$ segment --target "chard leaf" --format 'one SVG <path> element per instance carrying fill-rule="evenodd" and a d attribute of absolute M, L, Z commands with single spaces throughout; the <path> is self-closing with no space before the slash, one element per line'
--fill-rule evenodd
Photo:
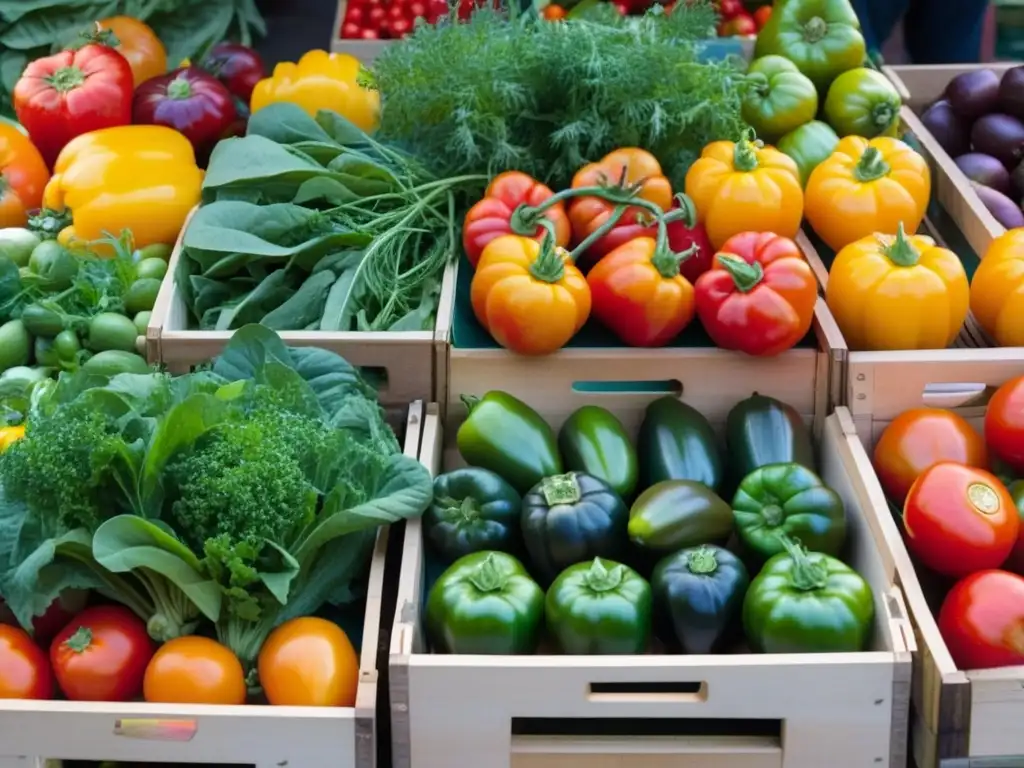
<path fill-rule="evenodd" d="M 313 563 L 304 566 L 299 580 L 295 583 L 291 596 L 277 618 L 278 625 L 293 618 L 311 615 L 317 611 L 326 603 L 342 604 L 355 596 L 351 586 L 366 569 L 378 531 L 378 528 L 368 528 L 334 540 L 323 547 Z"/>

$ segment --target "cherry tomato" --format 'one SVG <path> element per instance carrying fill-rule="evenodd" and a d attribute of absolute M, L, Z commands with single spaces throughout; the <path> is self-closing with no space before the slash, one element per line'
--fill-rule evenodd
<path fill-rule="evenodd" d="M 389 30 L 392 37 L 399 38 L 407 36 L 412 30 L 412 24 L 408 19 L 400 18 L 390 22 L 389 26 Z"/>
<path fill-rule="evenodd" d="M 957 578 L 982 570 L 1000 567 L 1009 555 L 1016 542 L 1020 527 L 1017 509 L 1005 486 L 993 475 L 987 471 L 951 462 L 941 462 L 927 469 L 912 486 L 903 509 L 904 528 L 909 549 L 927 566 L 938 573 Z"/>
<path fill-rule="evenodd" d="M 955 585 L 945 598 L 938 617 L 938 626 L 953 659 L 960 669 L 971 670 L 1020 665 L 1024 664 L 1024 577 L 1000 570 L 985 570 L 968 576 Z"/>
<path fill-rule="evenodd" d="M 630 8 L 626 3 L 622 2 L 615 2 L 614 5 L 620 15 L 625 16 L 629 14 Z"/>
<path fill-rule="evenodd" d="M 360 34 L 360 39 L 367 40 L 374 40 L 379 39 L 379 34 L 377 30 L 371 29 L 363 29 Z"/>
<path fill-rule="evenodd" d="M 51 699 L 53 694 L 53 678 L 46 655 L 33 641 L 31 637 L 22 629 L 6 625 L 0 625 L 0 699 Z"/>
<path fill-rule="evenodd" d="M 873 463 L 884 491 L 901 506 L 910 488 L 919 475 L 932 465 L 941 461 L 950 461 L 984 469 L 989 468 L 985 443 L 981 436 L 965 419 L 949 411 L 919 407 L 902 413 L 885 428 L 874 449 Z"/>
<path fill-rule="evenodd" d="M 211 639 L 195 636 L 173 638 L 156 652 L 145 671 L 143 693 L 145 701 L 159 703 L 182 703 L 236 705 L 245 704 L 247 690 L 242 665 L 231 650 Z"/>
<path fill-rule="evenodd" d="M 1024 375 L 1004 383 L 990 399 L 985 416 L 985 438 L 993 453 L 1017 471 L 1024 471 Z"/>
<path fill-rule="evenodd" d="M 414 19 L 425 17 L 427 14 L 427 5 L 423 2 L 418 1 L 420 0 L 416 0 L 408 5 L 408 14 Z"/>
<path fill-rule="evenodd" d="M 367 23 L 376 27 L 380 25 L 387 17 L 387 10 L 381 6 L 377 5 L 371 7 L 367 15 Z"/>
<path fill-rule="evenodd" d="M 50 647 L 50 659 L 58 684 L 68 699 L 76 701 L 125 701 L 135 698 L 141 692 L 143 676 L 154 651 L 154 645 L 147 632 L 145 623 L 131 611 L 121 606 L 96 606 L 81 612 L 58 633 Z"/>
<path fill-rule="evenodd" d="M 354 6 L 349 6 L 346 11 L 345 18 L 345 23 L 361 24 L 365 18 L 365 12 L 362 7 Z"/>
<path fill-rule="evenodd" d="M 269 703 L 273 705 L 354 707 L 359 675 L 359 662 L 352 645 L 345 633 L 335 623 L 319 618 L 297 618 L 283 624 L 274 630 L 264 643 L 258 658 L 259 679 Z"/>
<path fill-rule="evenodd" d="M 406 19 L 406 11 L 401 5 L 396 4 L 391 6 L 387 10 L 387 19 L 390 20 Z"/>
<path fill-rule="evenodd" d="M 738 15 L 746 13 L 742 0 L 720 0 L 717 4 L 719 14 L 722 20 L 726 21 Z"/>
<path fill-rule="evenodd" d="M 753 35 L 757 33 L 757 26 L 754 20 L 750 15 L 744 12 L 720 23 L 718 30 L 718 37 L 727 37 Z"/>
<path fill-rule="evenodd" d="M 343 26 L 341 36 L 345 39 L 352 39 L 359 38 L 363 30 L 357 23 L 347 22 Z"/>
<path fill-rule="evenodd" d="M 542 12 L 543 17 L 548 20 L 560 20 L 565 18 L 567 14 L 566 10 L 561 6 L 554 4 L 550 4 L 545 6 Z"/>
<path fill-rule="evenodd" d="M 759 30 L 763 28 L 770 18 L 772 13 L 772 5 L 767 5 L 759 8 L 754 12 L 753 17 L 758 29 Z"/>

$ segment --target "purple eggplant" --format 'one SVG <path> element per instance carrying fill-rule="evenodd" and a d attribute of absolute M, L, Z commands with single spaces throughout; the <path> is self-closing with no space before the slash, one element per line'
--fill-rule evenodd
<path fill-rule="evenodd" d="M 939 100 L 927 109 L 921 117 L 921 121 L 946 152 L 954 157 L 970 151 L 970 124 L 954 112 L 949 102 L 945 100 Z"/>
<path fill-rule="evenodd" d="M 990 155 L 1000 160 L 1007 169 L 1012 169 L 1020 162 L 1024 143 L 1024 123 L 1013 116 L 997 113 L 983 116 L 976 121 L 971 131 L 971 140 L 975 152 Z"/>
<path fill-rule="evenodd" d="M 1024 66 L 1019 66 L 1010 69 L 1005 72 L 1000 83 L 999 96 L 999 110 L 1024 121 Z"/>
<path fill-rule="evenodd" d="M 979 153 L 968 153 L 955 158 L 955 163 L 970 180 L 993 189 L 1005 195 L 1009 194 L 1011 187 L 1009 173 L 1001 161 L 991 156 Z"/>
<path fill-rule="evenodd" d="M 1000 79 L 996 73 L 988 68 L 968 71 L 957 76 L 950 81 L 945 91 L 945 96 L 956 113 L 965 119 L 972 120 L 995 111 L 998 107 Z"/>
<path fill-rule="evenodd" d="M 993 189 L 972 182 L 972 187 L 986 208 L 998 222 L 1008 229 L 1024 227 L 1024 213 L 1016 203 L 1005 195 Z"/>

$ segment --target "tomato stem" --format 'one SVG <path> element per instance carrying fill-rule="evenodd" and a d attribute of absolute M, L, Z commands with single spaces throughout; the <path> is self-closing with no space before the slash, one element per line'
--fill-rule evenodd
<path fill-rule="evenodd" d="M 192 87 L 186 78 L 180 76 L 173 79 L 167 86 L 167 94 L 168 98 L 175 100 L 189 99 L 192 95 Z"/>
<path fill-rule="evenodd" d="M 600 226 L 592 232 L 571 251 L 570 258 L 574 262 L 600 239 L 616 227 L 629 208 L 624 205 L 618 205 L 613 211 L 605 223 Z"/>
<path fill-rule="evenodd" d="M 584 577 L 584 582 L 590 590 L 600 593 L 611 591 L 617 588 L 621 583 L 624 577 L 624 567 L 620 564 L 615 564 L 610 568 L 606 568 L 600 558 L 595 557 L 594 561 Z"/>
<path fill-rule="evenodd" d="M 564 249 L 556 247 L 552 222 L 545 219 L 540 224 L 546 229 L 546 234 L 541 244 L 539 254 L 529 268 L 530 274 L 538 281 L 555 284 L 564 278 L 565 272 L 564 259 L 570 256 Z"/>
<path fill-rule="evenodd" d="M 885 161 L 880 151 L 875 147 L 869 146 L 864 152 L 854 168 L 853 173 L 855 179 L 862 183 L 866 183 L 876 180 L 885 176 L 891 171 L 890 166 Z"/>
<path fill-rule="evenodd" d="M 920 255 L 906 235 L 902 220 L 898 225 L 897 232 L 890 244 L 883 249 L 883 251 L 889 260 L 897 266 L 904 267 L 911 267 L 916 265 L 919 261 Z"/>
<path fill-rule="evenodd" d="M 787 553 L 793 561 L 793 568 L 792 572 L 793 586 L 800 591 L 812 591 L 824 588 L 828 582 L 828 574 L 826 568 L 820 563 L 813 562 L 808 556 L 807 549 L 787 536 L 781 536 L 780 540 Z"/>
<path fill-rule="evenodd" d="M 575 473 L 569 473 L 552 476 L 542 479 L 540 487 L 540 491 L 549 507 L 566 504 L 570 505 L 579 502 L 581 495 L 581 491 Z"/>
<path fill-rule="evenodd" d="M 764 276 L 763 266 L 759 263 L 749 264 L 740 257 L 730 254 L 717 254 L 718 263 L 732 276 L 736 288 L 743 293 L 747 293 L 754 289 L 762 280 Z"/>
<path fill-rule="evenodd" d="M 87 29 L 80 31 L 78 35 L 78 39 L 67 49 L 72 50 L 79 50 L 87 45 L 94 44 L 116 49 L 122 43 L 112 30 L 103 28 L 99 22 L 96 22 Z"/>
<path fill-rule="evenodd" d="M 59 68 L 51 75 L 45 79 L 48 84 L 57 91 L 62 94 L 66 93 L 84 85 L 86 78 L 84 72 L 76 66 L 67 66 Z"/>
<path fill-rule="evenodd" d="M 79 626 L 76 630 L 63 644 L 76 653 L 80 654 L 86 651 L 92 643 L 93 635 L 92 630 L 84 626 Z"/>
<path fill-rule="evenodd" d="M 733 164 L 735 170 L 741 172 L 751 172 L 755 170 L 759 167 L 758 159 L 755 151 L 756 145 L 752 139 L 753 133 L 749 132 L 748 137 L 736 142 L 734 151 Z"/>
<path fill-rule="evenodd" d="M 828 25 L 826 21 L 818 16 L 814 16 L 804 25 L 803 32 L 804 39 L 810 43 L 816 43 L 823 39 L 828 32 Z"/>
<path fill-rule="evenodd" d="M 507 580 L 505 575 L 501 571 L 496 562 L 494 554 L 492 553 L 487 555 L 483 562 L 469 574 L 468 579 L 480 592 L 488 593 L 500 591 L 504 588 Z"/>
<path fill-rule="evenodd" d="M 668 244 L 667 229 L 664 218 L 658 222 L 658 234 L 655 249 L 650 261 L 664 279 L 673 279 L 679 275 L 681 266 L 684 262 L 699 253 L 699 247 L 695 242 L 687 250 L 679 253 L 672 251 Z"/>
<path fill-rule="evenodd" d="M 697 575 L 712 574 L 717 570 L 718 566 L 714 551 L 702 544 L 696 551 L 689 554 L 687 561 L 687 567 L 690 572 Z"/>

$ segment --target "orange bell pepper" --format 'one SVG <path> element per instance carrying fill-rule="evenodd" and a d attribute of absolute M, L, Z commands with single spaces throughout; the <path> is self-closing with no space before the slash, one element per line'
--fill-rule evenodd
<path fill-rule="evenodd" d="M 979 325 L 1000 346 L 1024 346 L 1024 229 L 1014 229 L 1006 232 L 992 242 L 974 274 L 970 287 L 970 309 Z"/>
<path fill-rule="evenodd" d="M 44 189 L 50 177 L 48 168 L 40 153 L 28 138 L 12 124 L 0 123 L 0 227 L 24 227 L 28 220 L 28 211 L 41 207 Z"/>

